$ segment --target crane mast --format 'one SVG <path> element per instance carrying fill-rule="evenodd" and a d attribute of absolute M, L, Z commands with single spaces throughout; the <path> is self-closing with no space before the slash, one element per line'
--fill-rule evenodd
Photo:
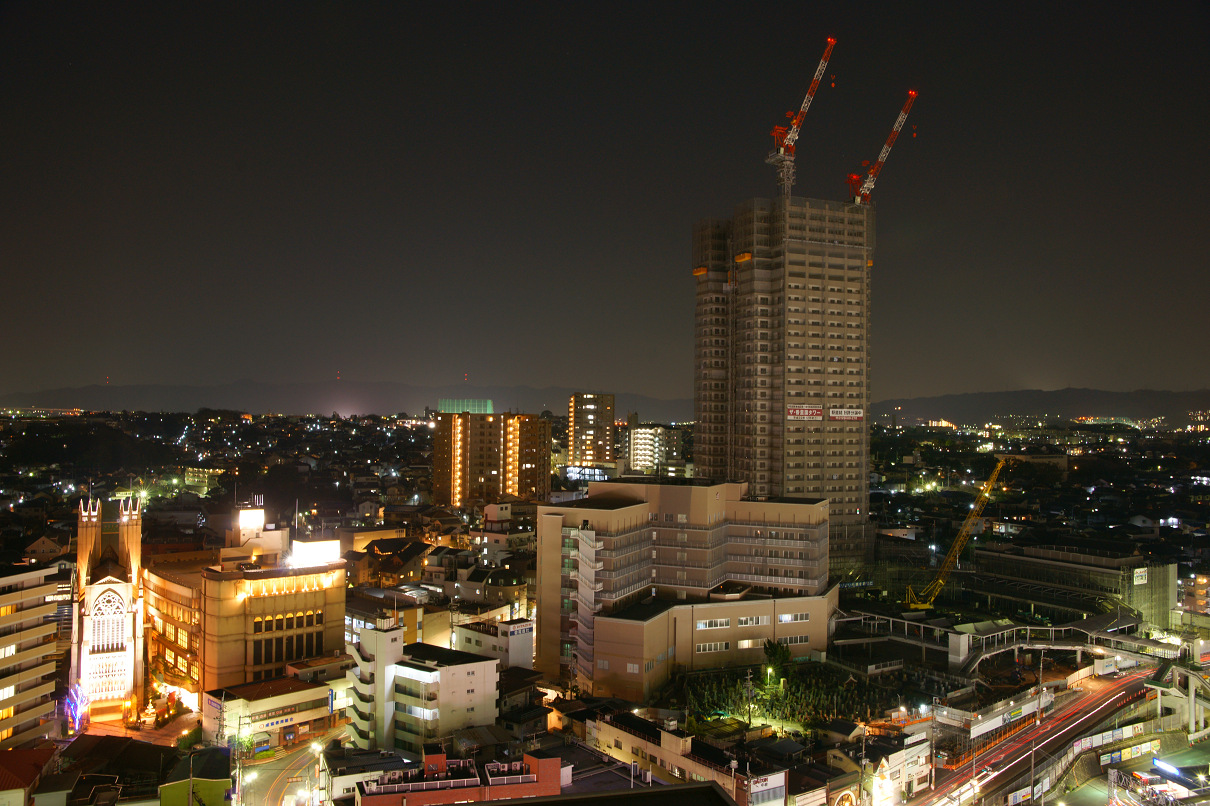
<path fill-rule="evenodd" d="M 786 117 L 792 122 L 789 126 L 775 126 L 771 132 L 774 139 L 774 147 L 767 157 L 766 162 L 777 169 L 779 187 L 784 198 L 789 198 L 795 179 L 795 147 L 803 121 L 823 76 L 835 43 L 835 38 L 829 37 L 821 60 L 798 113 L 788 111 Z"/>
<path fill-rule="evenodd" d="M 916 90 L 910 90 L 906 101 L 890 133 L 876 162 L 871 166 L 863 181 L 859 174 L 849 174 L 848 181 L 854 195 L 854 203 L 860 203 L 869 204 L 871 192 L 883 166 L 905 122 L 917 95 Z"/>
<path fill-rule="evenodd" d="M 929 609 L 944 586 L 950 574 L 956 566 L 958 558 L 969 539 L 974 526 L 979 520 L 1000 472 L 1008 460 L 1001 458 L 990 476 L 983 486 L 977 498 L 945 557 L 943 562 L 934 579 L 917 594 L 909 584 L 906 591 L 906 602 L 909 608 L 915 610 Z"/>

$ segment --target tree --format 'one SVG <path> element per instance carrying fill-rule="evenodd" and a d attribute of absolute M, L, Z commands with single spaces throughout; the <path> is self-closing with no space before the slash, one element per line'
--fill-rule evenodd
<path fill-rule="evenodd" d="M 784 674 L 785 669 L 791 662 L 791 652 L 788 645 L 779 643 L 771 639 L 767 639 L 764 645 L 764 651 L 767 666 L 772 668 L 773 672 L 770 676 L 774 679 L 780 679 Z"/>

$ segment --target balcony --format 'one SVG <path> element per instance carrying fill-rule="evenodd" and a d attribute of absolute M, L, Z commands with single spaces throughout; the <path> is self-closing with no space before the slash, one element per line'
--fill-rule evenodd
<path fill-rule="evenodd" d="M 45 603 L 45 596 L 58 593 L 58 583 L 52 583 L 19 589 L 8 594 L 0 595 L 0 607 L 11 605 L 17 605 L 25 601 L 34 600 Z"/>
<path fill-rule="evenodd" d="M 603 602 L 598 602 L 594 599 L 590 599 L 585 596 L 583 592 L 577 591 L 573 599 L 583 607 L 593 613 L 599 612 L 603 606 Z"/>
<path fill-rule="evenodd" d="M 604 601 L 614 601 L 624 597 L 651 585 L 650 579 L 642 579 L 623 587 L 603 592 L 599 594 L 598 598 Z"/>
<path fill-rule="evenodd" d="M 369 713 L 364 713 L 353 704 L 349 709 L 351 713 L 351 719 L 354 726 L 367 733 L 373 733 L 373 716 Z"/>
<path fill-rule="evenodd" d="M 712 588 L 720 584 L 725 580 L 737 578 L 736 574 L 723 574 L 707 580 L 683 579 L 678 579 L 666 576 L 653 578 L 649 584 L 662 585 L 689 588 Z"/>
<path fill-rule="evenodd" d="M 352 645 L 354 652 L 355 659 L 359 660 L 359 668 L 363 665 L 370 665 L 374 663 L 375 659 L 375 656 L 365 651 L 361 643 L 357 642 Z"/>
<path fill-rule="evenodd" d="M 594 591 L 600 591 L 604 587 L 602 582 L 590 579 L 577 572 L 574 576 L 574 578 L 579 586 L 579 590 L 590 589 Z"/>

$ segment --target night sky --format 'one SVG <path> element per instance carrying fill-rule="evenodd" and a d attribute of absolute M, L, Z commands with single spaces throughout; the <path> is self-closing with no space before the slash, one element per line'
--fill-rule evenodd
<path fill-rule="evenodd" d="M 873 399 L 1030 388 L 1210 388 L 1208 223 L 1208 8 L 1205 3 L 985 3 L 503 4 L 90 3 L 10 2 L 0 5 L 0 336 L 6 349 L 0 394 L 99 383 L 115 384 L 346 380 L 567 386 L 675 398 L 691 397 L 693 288 L 689 240 L 694 219 L 727 215 L 742 199 L 776 193 L 768 131 L 801 102 L 829 35 L 839 40 L 799 141 L 797 194 L 841 199 L 845 176 L 876 156 L 910 87 L 920 95 L 874 192 L 879 224 L 873 284 Z"/>

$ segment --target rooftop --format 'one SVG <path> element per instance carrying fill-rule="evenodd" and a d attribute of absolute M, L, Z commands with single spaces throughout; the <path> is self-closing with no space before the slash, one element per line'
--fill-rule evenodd
<path fill-rule="evenodd" d="M 270 679 L 210 690 L 206 693 L 218 699 L 234 699 L 252 702 L 297 692 L 311 690 L 328 690 L 328 685 L 304 681 L 294 677 L 283 676 Z"/>
<path fill-rule="evenodd" d="M 559 504 L 554 507 L 559 509 L 594 510 L 600 511 L 621 509 L 633 506 L 643 505 L 647 503 L 639 499 L 610 495 L 600 495 L 587 497 Z"/>
<path fill-rule="evenodd" d="M 495 658 L 475 654 L 458 650 L 449 649 L 421 642 L 415 642 L 403 648 L 402 653 L 405 659 L 423 667 L 436 668 L 486 662 L 497 662 Z"/>

